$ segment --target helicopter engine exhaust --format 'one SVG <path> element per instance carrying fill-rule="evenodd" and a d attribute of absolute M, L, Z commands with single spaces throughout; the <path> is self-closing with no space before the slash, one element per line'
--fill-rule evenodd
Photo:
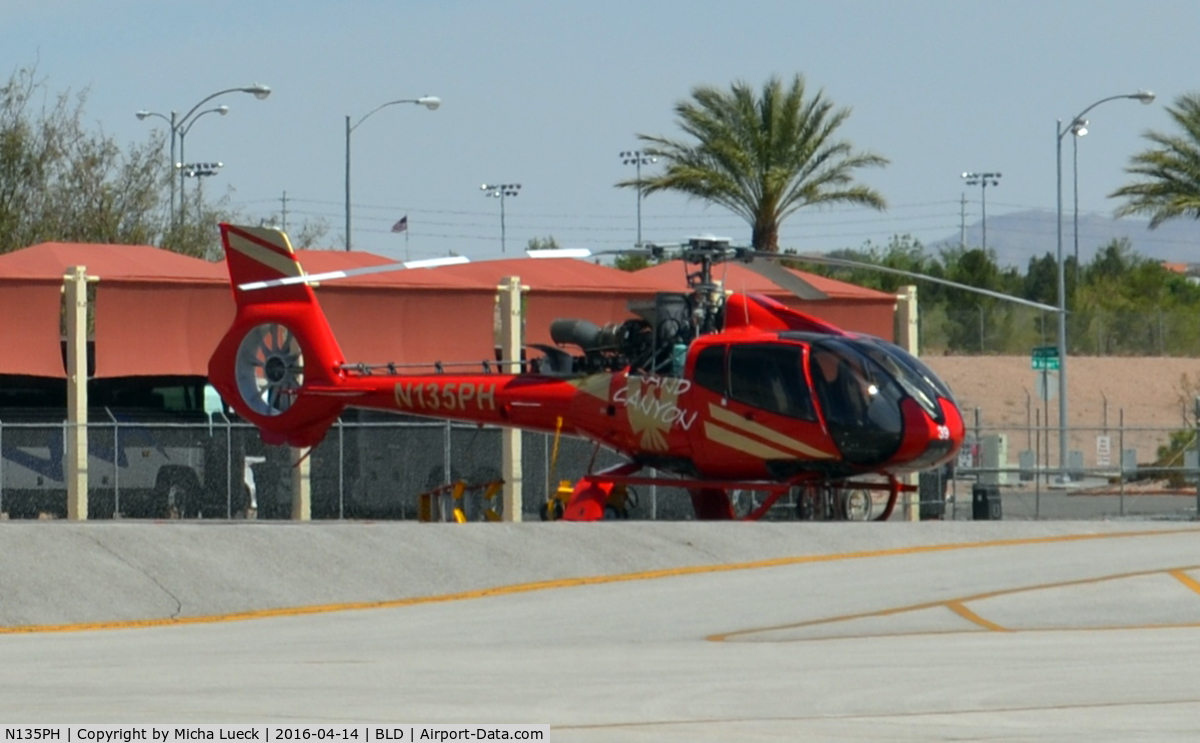
<path fill-rule="evenodd" d="M 552 322 L 550 330 L 552 340 L 558 345 L 575 345 L 587 352 L 615 351 L 621 348 L 624 335 L 624 325 L 620 323 L 609 323 L 603 326 L 599 326 L 590 321 L 578 319 L 559 319 Z"/>

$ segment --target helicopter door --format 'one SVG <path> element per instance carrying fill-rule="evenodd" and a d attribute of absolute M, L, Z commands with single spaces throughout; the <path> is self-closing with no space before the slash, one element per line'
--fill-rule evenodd
<path fill-rule="evenodd" d="M 706 427 L 699 448 L 699 466 L 708 476 L 719 476 L 723 470 L 744 470 L 764 460 L 786 460 L 824 458 L 833 452 L 824 453 L 825 436 L 821 430 L 804 374 L 802 345 L 768 344 L 739 344 L 726 347 L 707 347 L 698 355 L 694 376 L 697 387 L 705 391 L 717 392 L 716 362 L 723 357 L 725 364 L 720 394 L 703 394 L 698 398 L 705 406 Z M 765 463 L 761 472 L 767 475 Z"/>

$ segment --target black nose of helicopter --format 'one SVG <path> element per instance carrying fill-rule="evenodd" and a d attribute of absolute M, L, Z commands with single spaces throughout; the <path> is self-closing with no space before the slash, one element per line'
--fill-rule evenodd
<path fill-rule="evenodd" d="M 813 343 L 811 351 L 814 390 L 820 403 L 829 432 L 847 463 L 861 467 L 882 466 L 910 470 L 931 467 L 948 459 L 961 444 L 963 435 L 962 418 L 948 387 L 921 362 L 897 346 L 874 338 L 843 338 L 821 340 Z"/>

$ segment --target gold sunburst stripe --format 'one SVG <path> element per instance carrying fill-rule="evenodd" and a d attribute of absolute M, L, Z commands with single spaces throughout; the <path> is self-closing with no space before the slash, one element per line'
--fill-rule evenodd
<path fill-rule="evenodd" d="M 569 380 L 568 384 L 577 388 L 580 392 L 604 401 L 609 401 L 609 389 L 611 385 L 611 380 L 614 375 L 607 373 L 605 374 L 592 375 L 576 380 Z"/>
<path fill-rule="evenodd" d="M 276 245 L 265 240 L 261 242 L 255 239 L 253 234 L 231 231 L 228 233 L 229 247 L 250 259 L 260 263 L 288 277 L 303 275 L 303 271 L 294 257 L 294 253 L 286 243 L 282 245 Z M 283 251 L 287 255 L 281 255 L 279 251 Z"/>
<path fill-rule="evenodd" d="M 710 402 L 709 407 L 710 417 L 716 421 L 749 434 L 786 448 L 810 458 L 831 458 L 831 454 L 812 447 L 761 424 L 750 421 L 739 415 Z M 781 457 L 771 458 L 793 458 L 794 455 L 785 454 Z"/>
<path fill-rule="evenodd" d="M 705 434 L 709 440 L 761 459 L 788 459 L 795 458 L 793 454 L 777 449 L 723 427 L 717 425 L 710 421 L 705 421 Z"/>

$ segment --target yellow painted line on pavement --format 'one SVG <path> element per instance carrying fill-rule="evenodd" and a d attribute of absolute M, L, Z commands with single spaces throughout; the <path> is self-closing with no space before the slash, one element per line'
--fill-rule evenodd
<path fill-rule="evenodd" d="M 1011 631 L 1006 628 L 981 617 L 969 609 L 962 603 L 958 601 L 950 601 L 945 603 L 946 607 L 963 618 L 979 626 L 992 631 L 1006 632 Z"/>
<path fill-rule="evenodd" d="M 503 596 L 557 589 L 806 564 L 989 548 L 1184 534 L 1200 532 L 1200 527 L 1176 529 L 1130 531 L 1093 534 L 1079 534 L 939 544 L 816 555 L 793 556 L 738 563 L 680 567 L 620 574 L 589 576 L 533 582 L 446 594 L 367 602 L 351 602 L 257 610 L 187 617 L 87 622 L 50 625 L 28 625 L 0 628 L 0 634 L 25 634 L 144 628 L 204 624 L 272 618 L 302 616 L 347 611 L 393 608 Z M 772 628 L 761 628 L 714 636 L 708 639 L 722 640 L 731 636 L 765 631 Z M 869 613 L 857 616 L 878 616 L 912 610 L 919 607 L 900 607 L 893 610 Z M 787 628 L 844 620 L 855 617 L 842 617 L 783 626 Z M 921 606 L 944 606 L 944 601 Z M 976 600 L 983 595 L 961 600 Z"/>
<path fill-rule="evenodd" d="M 1175 568 L 1161 568 L 1030 585 L 976 594 L 962 597 L 887 608 L 882 610 L 829 617 L 792 623 L 743 629 L 711 635 L 705 639 L 715 642 L 722 642 L 754 635 L 840 623 L 861 619 L 891 616 L 944 606 L 972 623 L 991 630 L 1008 632 L 1023 631 L 994 624 L 967 609 L 965 604 L 1002 596 L 1067 587 L 1086 585 L 1167 573 L 1199 591 L 1200 586 L 1185 575 L 1185 571 L 1200 570 L 1200 564 Z M 1106 627 L 1072 627 L 1064 629 L 1078 630 L 1099 629 L 1159 629 L 1197 626 L 1197 623 L 1174 623 L 1170 624 L 1143 624 Z M 801 641 L 829 638 L 821 636 L 814 637 L 785 638 L 781 641 Z M 945 634 L 945 631 L 894 633 L 898 635 L 931 634 Z M 891 637 L 893 633 L 870 635 L 872 637 Z M 1049 631 L 1055 628 L 1038 628 L 1038 631 Z"/>
<path fill-rule="evenodd" d="M 1171 575 L 1184 585 L 1196 593 L 1200 594 L 1200 583 L 1190 577 L 1182 570 L 1173 570 L 1169 572 Z"/>
<path fill-rule="evenodd" d="M 984 715 L 1048 712 L 1058 711 L 1151 708 L 1200 705 L 1200 697 L 1183 697 L 1176 699 L 1157 700 L 1127 699 L 1109 701 L 1038 705 L 1002 706 L 990 707 L 978 704 L 961 707 L 949 706 L 938 708 L 912 709 L 872 712 L 845 712 L 817 711 L 807 714 L 749 717 L 718 717 L 687 719 L 649 719 L 587 724 L 551 724 L 551 730 L 591 730 L 682 727 L 696 727 L 714 725 L 746 725 L 758 727 L 765 723 L 777 722 L 816 722 L 823 723 L 840 721 L 895 720 L 928 717 L 964 717 Z"/>

